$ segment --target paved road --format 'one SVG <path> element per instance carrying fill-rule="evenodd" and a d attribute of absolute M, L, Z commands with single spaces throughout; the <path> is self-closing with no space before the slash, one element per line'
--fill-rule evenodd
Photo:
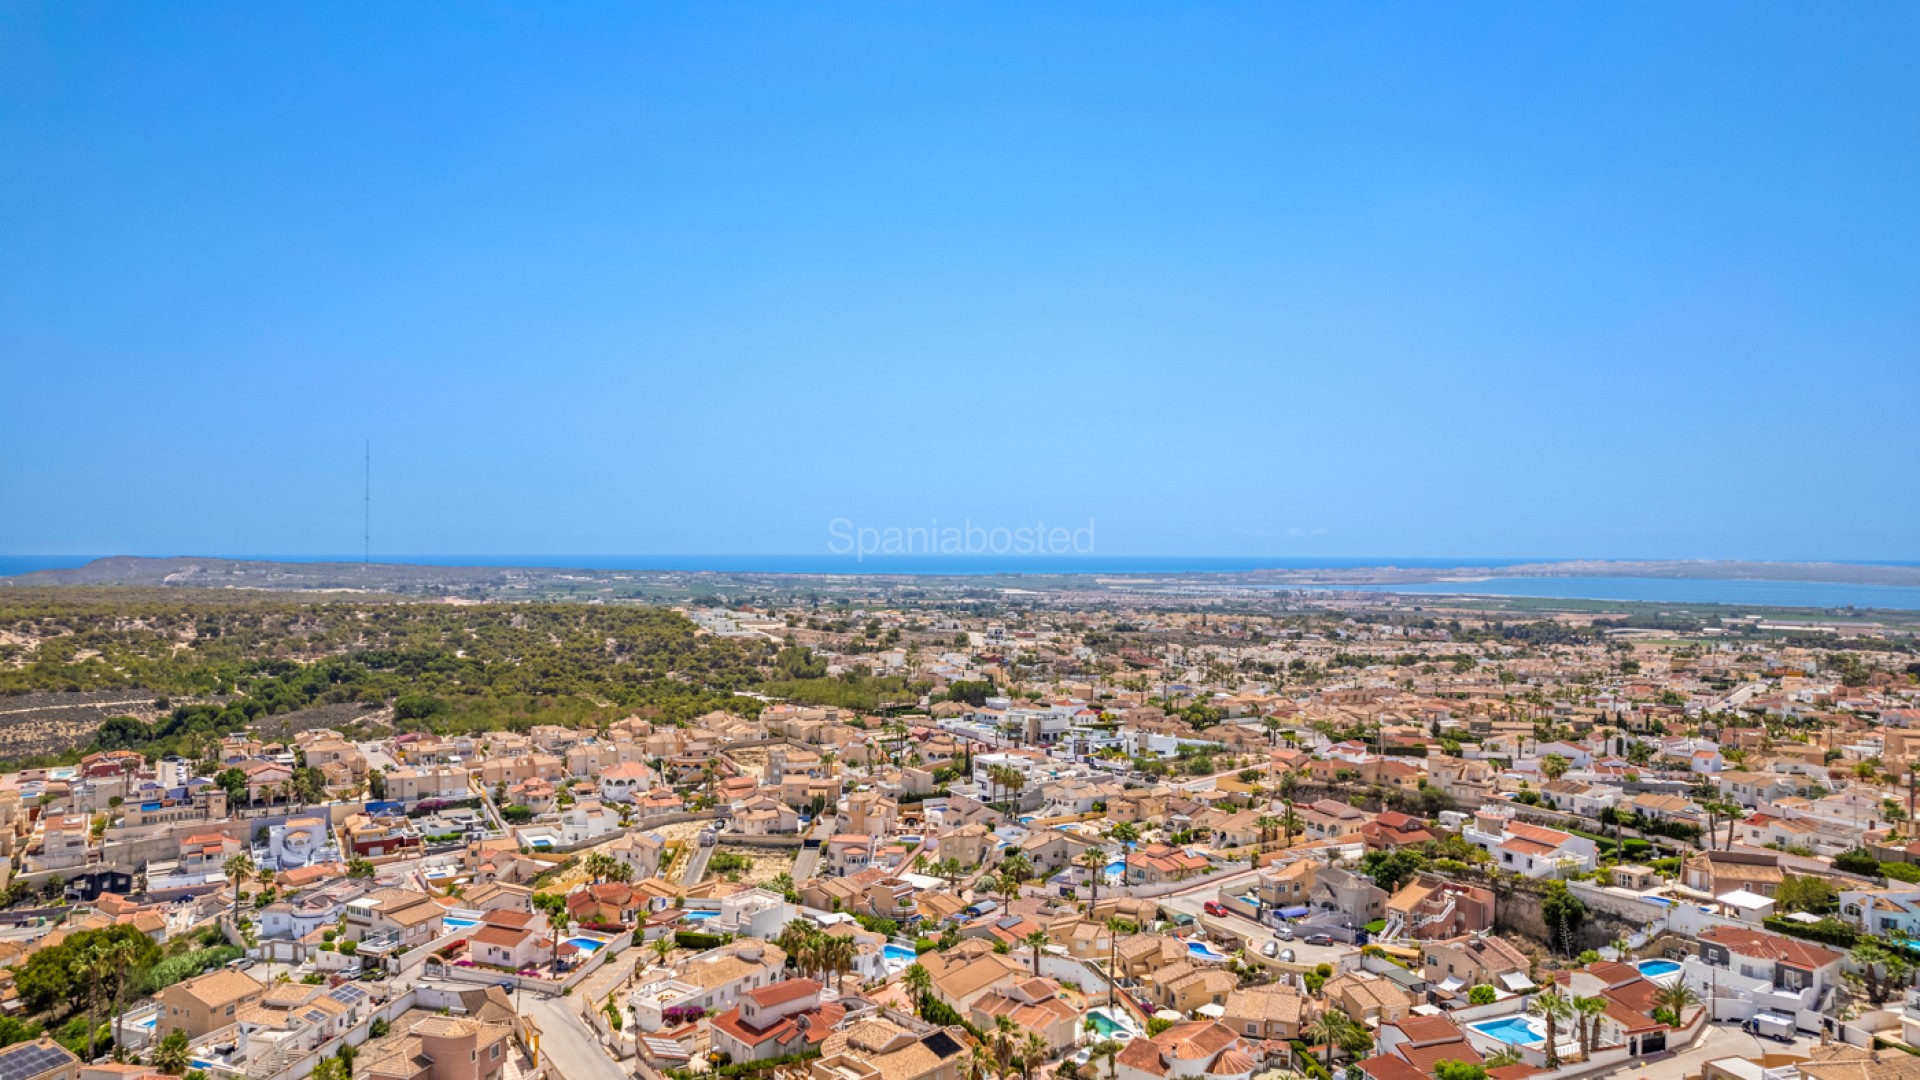
<path fill-rule="evenodd" d="M 821 852 L 821 847 L 807 847 L 803 845 L 796 860 L 792 878 L 796 885 L 809 880 L 814 876 Z M 825 829 L 820 839 L 822 846 L 826 841 L 826 837 L 831 835 L 831 828 L 825 822 L 815 821 L 803 835 L 803 839 Z"/>
<path fill-rule="evenodd" d="M 567 1080 L 631 1080 L 630 1074 L 612 1059 L 575 1010 L 586 999 L 582 989 L 578 989 L 570 997 L 548 997 L 525 993 L 521 995 L 520 1007 L 523 1013 L 533 1018 L 541 1029 L 540 1048 L 550 1076 L 563 1077 Z"/>
<path fill-rule="evenodd" d="M 1766 1054 L 1807 1055 L 1817 1038 L 1803 1036 L 1790 1045 L 1748 1034 L 1735 1023 L 1711 1024 L 1693 1046 L 1671 1057 L 1655 1060 L 1636 1059 L 1609 1074 L 1617 1080 L 1681 1080 L 1685 1077 L 1700 1075 L 1705 1061 L 1734 1056 L 1751 1058 Z"/>
<path fill-rule="evenodd" d="M 701 881 L 711 856 L 716 849 L 712 846 L 699 846 L 697 838 L 693 841 L 696 845 L 683 877 L 682 886 L 693 886 Z"/>

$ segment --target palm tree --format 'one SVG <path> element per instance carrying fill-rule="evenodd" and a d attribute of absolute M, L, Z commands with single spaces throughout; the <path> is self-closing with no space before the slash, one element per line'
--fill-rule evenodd
<path fill-rule="evenodd" d="M 839 988 L 839 980 L 849 971 L 854 969 L 857 959 L 857 947 L 852 938 L 824 935 L 820 947 L 820 964 L 823 971 L 834 978 L 836 990 Z"/>
<path fill-rule="evenodd" d="M 249 855 L 243 851 L 228 858 L 223 864 L 224 875 L 232 882 L 234 893 L 233 919 L 237 923 L 239 916 L 239 907 L 241 896 L 241 886 L 255 871 L 255 864 Z"/>
<path fill-rule="evenodd" d="M 1301 831 L 1303 827 L 1303 822 L 1294 809 L 1293 803 L 1289 800 L 1283 803 L 1283 812 L 1280 816 L 1279 821 L 1284 841 L 1283 848 L 1290 849 L 1292 836 Z"/>
<path fill-rule="evenodd" d="M 1604 998 L 1596 996 L 1573 997 L 1570 1003 L 1575 1012 L 1578 1025 L 1578 1036 L 1583 1060 L 1591 1060 L 1593 1038 L 1599 1034 L 1599 1018 L 1606 1010 L 1608 1003 Z"/>
<path fill-rule="evenodd" d="M 914 1001 L 917 1013 L 921 1008 L 925 999 L 932 989 L 932 975 L 921 963 L 915 962 L 906 969 L 903 975 L 903 980 Z"/>
<path fill-rule="evenodd" d="M 817 955 L 817 941 L 822 935 L 804 920 L 795 919 L 786 923 L 773 943 L 793 961 L 796 970 L 803 976 L 808 974 Z"/>
<path fill-rule="evenodd" d="M 102 957 L 106 978 L 111 981 L 113 988 L 111 999 L 114 1016 L 113 1038 L 116 1054 L 124 1044 L 122 1023 L 124 1010 L 123 999 L 130 975 L 134 956 L 134 945 L 125 939 L 110 942 L 103 947 Z"/>
<path fill-rule="evenodd" d="M 1676 979 L 1673 983 L 1662 988 L 1657 992 L 1655 1000 L 1658 1006 L 1667 1008 L 1675 1018 L 1674 1027 L 1683 1027 L 1686 1021 L 1685 1011 L 1688 1007 L 1699 1004 L 1701 1000 L 1696 992 L 1686 985 L 1684 980 Z"/>
<path fill-rule="evenodd" d="M 1008 1016 L 997 1016 L 992 1034 L 991 1052 L 1001 1077 L 1011 1076 L 1014 1051 L 1013 1036 L 1021 1030 Z"/>
<path fill-rule="evenodd" d="M 156 1070 L 174 1076 L 181 1076 L 191 1064 L 190 1041 L 183 1030 L 177 1029 L 165 1037 L 151 1054 L 150 1063 Z"/>
<path fill-rule="evenodd" d="M 1034 977 L 1040 978 L 1040 962 L 1042 950 L 1051 942 L 1045 930 L 1035 930 L 1024 937 L 1021 942 L 1032 950 Z"/>
<path fill-rule="evenodd" d="M 1870 1000 L 1877 1004 L 1884 1000 L 1879 975 L 1879 966 L 1887 962 L 1890 956 L 1887 950 L 1874 941 L 1869 940 L 1854 947 L 1850 954 L 1853 961 L 1861 966 L 1866 980 Z"/>
<path fill-rule="evenodd" d="M 664 966 L 668 957 L 676 947 L 671 937 L 663 935 L 652 942 L 650 946 L 656 956 L 658 963 Z"/>
<path fill-rule="evenodd" d="M 95 1058 L 95 1044 L 97 1025 L 95 1018 L 99 1001 L 99 989 L 104 978 L 109 974 L 110 964 L 105 943 L 95 943 L 87 947 L 79 958 L 76 968 L 86 981 L 82 991 L 85 997 L 87 1011 L 86 1052 L 84 1063 L 92 1063 Z"/>
<path fill-rule="evenodd" d="M 1021 1070 L 1023 1078 L 1030 1080 L 1034 1068 L 1044 1061 L 1050 1049 L 1045 1039 L 1036 1032 L 1028 1031 L 1023 1041 L 1021 1059 Z"/>
<path fill-rule="evenodd" d="M 586 856 L 583 862 L 583 868 L 592 878 L 594 883 L 598 884 L 604 881 L 610 871 L 610 866 L 616 862 L 612 857 L 603 852 L 595 851 Z"/>
<path fill-rule="evenodd" d="M 1110 954 L 1107 974 L 1109 985 L 1109 1010 L 1113 1009 L 1116 1005 L 1115 993 L 1118 980 L 1117 959 L 1117 943 L 1122 935 L 1132 931 L 1132 925 L 1125 920 L 1111 916 L 1106 922 L 1110 943 Z"/>
<path fill-rule="evenodd" d="M 1331 1058 L 1334 1046 L 1344 1041 L 1352 1024 L 1346 1014 L 1335 1008 L 1327 1008 L 1306 1028 L 1305 1032 L 1313 1041 L 1323 1043 L 1326 1048 L 1323 1064 L 1327 1072 L 1331 1073 Z"/>
<path fill-rule="evenodd" d="M 1556 985 L 1535 995 L 1529 1004 L 1528 1011 L 1543 1018 L 1546 1030 L 1545 1046 L 1546 1064 L 1549 1069 L 1557 1067 L 1559 1060 L 1557 1050 L 1558 1024 L 1572 1016 L 1573 1010 L 1566 996 Z"/>
<path fill-rule="evenodd" d="M 1018 770 L 1006 766 L 1002 785 L 1007 794 L 1009 807 L 1007 812 L 1012 813 L 1011 796 L 1023 790 L 1026 780 L 1025 775 Z"/>
<path fill-rule="evenodd" d="M 1089 905 L 1097 903 L 1097 889 L 1107 861 L 1105 853 L 1097 847 L 1090 847 L 1079 856 L 1076 861 L 1089 872 L 1089 884 L 1090 890 Z"/>
<path fill-rule="evenodd" d="M 988 1080 L 993 1073 L 986 1059 L 984 1046 L 976 1043 L 973 1047 L 970 1055 L 963 1064 L 963 1074 L 964 1080 Z"/>
<path fill-rule="evenodd" d="M 1263 814 L 1256 817 L 1256 824 L 1259 829 L 1263 850 L 1270 841 L 1271 836 L 1279 830 L 1280 822 L 1278 818 L 1271 815 Z"/>

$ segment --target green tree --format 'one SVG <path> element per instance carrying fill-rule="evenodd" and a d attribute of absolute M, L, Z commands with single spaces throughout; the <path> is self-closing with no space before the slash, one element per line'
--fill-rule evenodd
<path fill-rule="evenodd" d="M 1379 850 L 1368 852 L 1361 861 L 1360 872 L 1373 879 L 1374 883 L 1390 894 L 1398 891 L 1400 887 L 1426 867 L 1426 857 L 1420 852 L 1411 848 L 1404 847 L 1389 851 Z"/>
<path fill-rule="evenodd" d="M 1496 988 L 1488 984 L 1480 984 L 1472 987 L 1469 993 L 1469 1003 L 1473 1006 L 1482 1006 L 1494 1003 L 1498 996 Z"/>
<path fill-rule="evenodd" d="M 932 990 L 932 976 L 924 966 L 916 962 L 908 966 L 903 973 L 903 981 L 915 1003 L 916 1012 Z"/>
<path fill-rule="evenodd" d="M 1872 852 L 1862 847 L 1856 847 L 1847 850 L 1833 857 L 1833 865 L 1835 869 L 1863 876 L 1881 876 L 1880 861 Z"/>
<path fill-rule="evenodd" d="M 1564 881 L 1555 880 L 1547 883 L 1541 902 L 1541 912 L 1554 944 L 1562 953 L 1571 955 L 1577 932 L 1587 916 L 1585 905 L 1570 891 Z"/>
<path fill-rule="evenodd" d="M 152 1054 L 151 1061 L 152 1066 L 161 1072 L 174 1076 L 181 1076 L 190 1064 L 190 1042 L 184 1030 L 175 1029 L 162 1039 Z"/>
<path fill-rule="evenodd" d="M 1838 894 L 1825 879 L 1808 875 L 1785 874 L 1776 890 L 1776 901 L 1779 913 L 1803 912 L 1823 914 L 1833 911 L 1838 905 Z"/>
<path fill-rule="evenodd" d="M 1675 1027 L 1683 1026 L 1686 1022 L 1685 1009 L 1700 1004 L 1700 999 L 1697 993 L 1687 986 L 1684 980 L 1677 979 L 1672 983 L 1661 988 L 1656 992 L 1655 999 L 1659 1006 L 1668 1010 L 1675 1016 Z"/>
<path fill-rule="evenodd" d="M 228 858 L 223 864 L 223 871 L 231 883 L 234 890 L 233 911 L 233 920 L 238 923 L 240 903 L 243 895 L 242 886 L 257 870 L 252 857 L 243 851 Z"/>
<path fill-rule="evenodd" d="M 1557 1067 L 1560 1061 L 1557 1050 L 1559 1025 L 1573 1014 L 1572 1006 L 1565 994 L 1556 987 L 1551 986 L 1533 997 L 1529 1003 L 1528 1012 L 1541 1017 L 1545 1025 L 1545 1046 L 1546 1064 L 1549 1069 Z"/>
<path fill-rule="evenodd" d="M 1487 1080 L 1487 1067 L 1481 1064 L 1457 1060 L 1443 1060 L 1436 1063 L 1433 1071 L 1435 1080 Z"/>
<path fill-rule="evenodd" d="M 213 780 L 225 791 L 229 807 L 237 807 L 245 801 L 248 795 L 248 783 L 245 771 L 238 768 L 227 768 L 215 774 Z"/>
<path fill-rule="evenodd" d="M 1607 999 L 1597 996 L 1577 996 L 1572 998 L 1570 1004 L 1574 1012 L 1578 1025 L 1578 1036 L 1582 1059 L 1591 1059 L 1593 1037 L 1599 1032 L 1599 1019 L 1605 1012 L 1608 1006 Z"/>

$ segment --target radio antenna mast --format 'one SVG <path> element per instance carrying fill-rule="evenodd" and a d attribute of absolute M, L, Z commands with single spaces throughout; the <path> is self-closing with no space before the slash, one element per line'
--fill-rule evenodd
<path fill-rule="evenodd" d="M 370 564 L 370 439 L 367 439 L 365 449 L 365 465 L 363 499 L 363 568 Z"/>

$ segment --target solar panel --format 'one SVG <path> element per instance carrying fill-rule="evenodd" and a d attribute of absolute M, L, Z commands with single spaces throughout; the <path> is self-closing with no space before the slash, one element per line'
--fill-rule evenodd
<path fill-rule="evenodd" d="M 348 983 L 344 983 L 327 994 L 330 998 L 350 1006 L 355 1005 L 369 997 L 368 992 L 358 986 Z"/>
<path fill-rule="evenodd" d="M 68 1061 L 71 1056 L 61 1048 L 54 1046 L 42 1046 L 29 1043 L 0 1053 L 0 1080 L 25 1080 L 53 1069 Z"/>
<path fill-rule="evenodd" d="M 960 1052 L 962 1048 L 943 1030 L 932 1032 L 923 1040 L 923 1044 L 941 1060 Z"/>

